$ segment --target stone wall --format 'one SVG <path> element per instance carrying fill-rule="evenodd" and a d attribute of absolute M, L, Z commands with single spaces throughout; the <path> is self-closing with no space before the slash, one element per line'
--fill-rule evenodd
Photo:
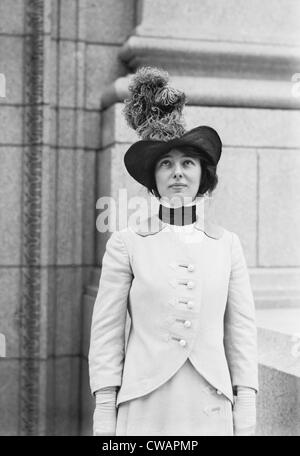
<path fill-rule="evenodd" d="M 133 26 L 134 17 L 133 2 L 78 0 L 0 0 L 0 73 L 6 74 L 6 98 L 0 98 L 0 151 L 1 157 L 0 180 L 1 189 L 0 332 L 6 334 L 7 358 L 0 358 L 0 435 L 76 435 L 80 433 L 81 413 L 81 366 L 85 361 L 82 356 L 82 297 L 84 286 L 89 283 L 93 266 L 99 263 L 95 251 L 96 164 L 101 134 L 101 95 L 106 84 L 125 73 L 125 68 L 118 58 L 118 49 Z"/>

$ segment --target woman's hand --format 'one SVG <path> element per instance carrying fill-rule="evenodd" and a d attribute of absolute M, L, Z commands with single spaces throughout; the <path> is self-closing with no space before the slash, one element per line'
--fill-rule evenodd
<path fill-rule="evenodd" d="M 233 414 L 234 436 L 251 436 L 255 435 L 256 419 L 256 393 L 254 389 L 246 387 L 238 387 L 237 395 L 234 400 Z"/>
<path fill-rule="evenodd" d="M 96 404 L 94 413 L 93 418 L 93 436 L 116 436 L 116 419 L 117 415 L 116 402 L 116 387 L 108 387 L 100 389 L 96 393 Z"/>

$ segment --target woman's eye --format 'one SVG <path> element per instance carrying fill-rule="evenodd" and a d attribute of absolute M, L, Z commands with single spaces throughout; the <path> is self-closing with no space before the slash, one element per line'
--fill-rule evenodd
<path fill-rule="evenodd" d="M 185 160 L 184 164 L 185 162 L 185 164 L 188 163 L 193 164 L 195 163 L 191 160 Z"/>
<path fill-rule="evenodd" d="M 168 160 L 164 160 L 160 163 L 161 167 L 163 165 L 167 165 L 171 162 Z"/>

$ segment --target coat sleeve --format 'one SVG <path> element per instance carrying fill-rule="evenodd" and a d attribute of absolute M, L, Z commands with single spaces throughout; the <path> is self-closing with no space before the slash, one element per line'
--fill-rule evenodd
<path fill-rule="evenodd" d="M 258 367 L 257 344 L 257 331 L 255 319 L 255 305 L 245 258 L 241 243 L 239 237 L 234 233 L 232 233 L 231 258 L 231 271 L 229 283 L 227 302 L 224 319 L 224 346 L 233 386 L 244 386 L 253 388 L 258 392 Z"/>
<path fill-rule="evenodd" d="M 98 290 L 93 310 L 89 352 L 88 358 L 89 362 L 89 367 L 90 385 L 92 393 L 101 388 L 111 386 L 120 386 L 122 377 L 123 365 L 125 349 L 125 328 L 127 309 L 128 296 L 133 276 L 130 263 L 128 252 L 119 232 L 114 232 L 109 239 L 106 245 L 106 250 L 102 262 L 102 268 Z"/>

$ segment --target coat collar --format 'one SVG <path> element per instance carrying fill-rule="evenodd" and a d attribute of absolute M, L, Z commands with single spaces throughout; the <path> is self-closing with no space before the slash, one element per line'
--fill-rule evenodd
<path fill-rule="evenodd" d="M 141 224 L 134 231 L 141 236 L 153 235 L 165 229 L 169 225 L 158 218 L 158 213 L 141 222 Z M 224 228 L 210 221 L 207 217 L 205 218 L 201 217 L 197 214 L 197 219 L 195 223 L 195 228 L 204 232 L 208 236 L 212 238 L 217 240 L 222 237 L 224 232 Z"/>

